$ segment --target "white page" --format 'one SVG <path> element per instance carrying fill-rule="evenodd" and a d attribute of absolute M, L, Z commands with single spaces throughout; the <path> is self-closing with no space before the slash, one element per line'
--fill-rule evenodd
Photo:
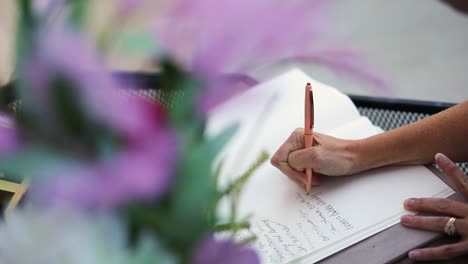
<path fill-rule="evenodd" d="M 264 125 L 269 129 L 282 130 L 287 127 L 287 130 L 292 131 L 292 128 L 304 126 L 304 103 L 305 83 L 310 82 L 312 86 L 314 102 L 314 116 L 315 125 L 314 130 L 320 132 L 325 132 L 330 131 L 344 124 L 360 117 L 360 115 L 350 98 L 337 90 L 313 79 L 300 71 L 290 71 L 286 76 L 284 83 L 290 84 L 288 85 L 281 83 L 274 84 L 283 87 L 280 91 L 278 102 L 270 113 L 270 119 L 267 120 L 268 124 Z"/>
<path fill-rule="evenodd" d="M 382 132 L 383 130 L 373 125 L 367 117 L 362 116 L 350 122 L 349 122 L 332 130 L 327 132 L 327 135 L 343 139 L 359 139 L 369 137 L 377 134 Z"/>
<path fill-rule="evenodd" d="M 232 180 L 231 176 L 238 176 L 238 173 L 228 173 L 233 171 L 232 164 L 238 163 L 243 160 L 241 153 L 243 148 L 247 147 L 256 140 L 257 135 L 256 131 L 262 127 L 263 121 L 262 116 L 268 114 L 269 109 L 273 107 L 277 100 L 277 90 L 271 88 L 270 81 L 251 89 L 231 99 L 212 110 L 207 123 L 207 132 L 208 136 L 214 136 L 232 125 L 237 125 L 237 129 L 234 135 L 224 147 L 217 159 L 215 166 L 223 159 L 223 164 L 219 179 L 222 186 Z"/>

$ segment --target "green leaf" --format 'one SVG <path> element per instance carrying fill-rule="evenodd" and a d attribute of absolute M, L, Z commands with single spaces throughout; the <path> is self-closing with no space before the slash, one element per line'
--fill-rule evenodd
<path fill-rule="evenodd" d="M 231 137 L 235 133 L 235 128 L 231 127 L 213 138 L 197 144 L 190 144 L 190 147 L 186 148 L 183 154 L 172 190 L 167 200 L 169 203 L 167 213 L 168 217 L 162 221 L 159 221 L 159 228 L 173 241 L 177 241 L 177 246 L 188 250 L 197 242 L 200 237 L 204 235 L 212 229 L 212 223 L 209 218 L 210 212 L 215 204 L 217 197 L 217 186 L 213 179 L 212 164 L 215 157 L 221 148 Z"/>
<path fill-rule="evenodd" d="M 229 231 L 234 229 L 238 230 L 242 229 L 246 229 L 250 228 L 250 222 L 248 221 L 244 221 L 240 222 L 232 222 L 221 224 L 219 224 L 215 226 L 215 230 L 216 232 L 225 231 Z"/>
<path fill-rule="evenodd" d="M 124 208 L 124 213 L 127 217 L 127 221 L 132 229 L 133 234 L 137 236 L 141 233 L 152 232 L 157 233 L 160 239 L 166 241 L 168 248 L 182 256 L 190 253 L 191 248 L 191 244 L 187 243 L 182 239 L 180 239 L 179 234 L 174 232 L 185 226 L 176 226 L 179 222 L 175 223 L 172 219 L 168 208 L 164 201 L 156 201 L 152 203 L 135 203 L 135 202 Z M 162 199 L 167 201 L 169 199 Z"/>
<path fill-rule="evenodd" d="M 16 153 L 8 155 L 3 155 L 0 159 L 0 171 L 5 172 L 10 175 L 12 175 L 20 178 L 27 177 L 34 177 L 37 173 L 42 171 L 48 168 L 52 165 L 56 166 L 60 165 L 64 166 L 68 164 L 73 164 L 73 162 L 62 155 L 54 151 L 44 147 L 35 147 L 16 152 Z"/>
<path fill-rule="evenodd" d="M 248 245 L 255 241 L 257 238 L 257 236 L 253 233 L 251 231 L 250 235 L 244 238 L 240 241 L 237 242 L 241 245 Z"/>
<path fill-rule="evenodd" d="M 128 263 L 141 264 L 151 264 L 155 263 L 156 258 L 158 263 L 165 264 L 180 263 L 177 256 L 172 252 L 163 244 L 161 240 L 156 240 L 157 236 L 153 235 L 147 235 L 145 234 L 141 236 L 135 249 L 134 255 Z"/>
<path fill-rule="evenodd" d="M 146 56 L 155 52 L 158 48 L 158 44 L 156 43 L 153 35 L 146 32 L 131 32 L 127 33 L 122 33 L 122 34 L 117 41 L 117 49 L 120 50 L 126 54 L 133 55 L 142 55 Z"/>
<path fill-rule="evenodd" d="M 77 28 L 80 28 L 83 24 L 86 18 L 86 14 L 88 2 L 88 0 L 68 0 L 67 3 L 70 9 L 70 20 L 71 24 Z"/>
<path fill-rule="evenodd" d="M 24 73 L 23 73 L 25 60 L 31 55 L 32 48 L 35 43 L 36 34 L 35 33 L 36 26 L 36 22 L 32 12 L 32 5 L 31 0 L 18 0 L 19 15 L 18 18 L 18 28 L 16 32 L 16 51 L 15 49 L 17 63 L 15 73 L 16 85 L 19 90 L 20 99 L 24 95 L 28 94 L 26 89 L 28 81 L 24 77 Z"/>
<path fill-rule="evenodd" d="M 37 119 L 33 112 L 25 115 L 27 117 L 22 119 L 24 125 L 31 136 L 41 142 L 46 142 L 59 148 L 64 152 L 72 152 L 72 154 L 80 155 L 84 158 L 97 157 L 101 157 L 105 158 L 110 156 L 115 152 L 119 145 L 119 140 L 113 131 L 104 124 L 98 124 L 84 107 L 83 100 L 80 96 L 79 92 L 80 88 L 73 87 L 77 84 L 60 74 L 57 74 L 56 78 L 50 84 L 51 93 L 50 100 L 51 116 L 56 117 L 53 126 L 54 130 L 51 130 L 42 123 L 37 123 Z M 51 133 L 56 135 L 50 138 Z"/>
<path fill-rule="evenodd" d="M 210 207 L 216 194 L 216 187 L 213 183 L 212 179 L 210 150 L 202 145 L 196 146 L 191 150 L 184 154 L 176 180 L 173 191 L 169 199 L 171 201 L 170 214 L 171 226 L 173 235 L 176 240 L 181 242 L 184 246 L 189 247 L 203 234 L 209 231 L 208 215 Z"/>
<path fill-rule="evenodd" d="M 242 189 L 243 189 L 246 183 L 257 169 L 267 160 L 269 156 L 267 152 L 262 151 L 256 161 L 250 166 L 248 170 L 239 177 L 237 177 L 235 181 L 230 184 L 225 191 L 220 193 L 218 197 L 217 203 L 219 203 L 220 199 L 225 196 L 230 196 L 230 223 L 236 223 L 238 215 L 237 210 L 238 212 L 238 203 Z M 240 229 L 235 225 L 231 226 L 232 237 L 235 237 L 237 233 Z"/>
<path fill-rule="evenodd" d="M 269 156 L 269 155 L 266 151 L 262 151 L 255 161 L 248 169 L 248 170 L 238 177 L 230 184 L 229 185 L 223 193 L 223 195 L 229 195 L 234 192 L 238 192 L 241 191 L 244 186 L 248 181 L 253 174 L 264 162 L 268 160 Z"/>
<path fill-rule="evenodd" d="M 24 24 L 28 26 L 28 27 L 32 27 L 34 24 L 34 18 L 32 8 L 32 1 L 30 0 L 20 0 L 16 3 L 18 3 L 18 7 L 20 15 L 20 18 L 21 24 Z"/>
<path fill-rule="evenodd" d="M 76 91 L 79 89 L 72 88 L 75 84 L 70 81 L 65 80 L 65 78 L 58 77 L 52 83 L 52 98 L 51 102 L 53 111 L 58 117 L 58 122 L 63 125 L 67 132 L 76 137 L 83 137 L 87 131 L 89 122 L 88 123 L 83 107 L 79 104 L 80 100 L 79 96 Z"/>

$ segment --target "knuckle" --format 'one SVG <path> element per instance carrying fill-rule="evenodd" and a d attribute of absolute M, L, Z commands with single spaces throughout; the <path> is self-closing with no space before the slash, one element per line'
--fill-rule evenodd
<path fill-rule="evenodd" d="M 447 221 L 446 217 L 441 217 L 437 219 L 436 222 L 436 223 L 439 227 L 444 228 L 448 220 Z"/>
<path fill-rule="evenodd" d="M 303 133 L 303 129 L 301 128 L 298 128 L 294 129 L 294 130 L 292 134 L 295 135 L 302 135 Z"/>
<path fill-rule="evenodd" d="M 413 216 L 413 221 L 412 221 L 408 223 L 407 224 L 411 226 L 421 226 L 425 224 L 426 222 L 424 217 L 418 216 L 414 215 L 416 216 Z"/>
<path fill-rule="evenodd" d="M 280 163 L 280 160 L 277 154 L 275 154 L 270 160 L 270 162 L 273 166 L 278 167 Z"/>
<path fill-rule="evenodd" d="M 455 175 L 461 172 L 461 171 L 457 165 L 453 163 L 451 163 L 446 165 L 446 171 L 448 174 Z"/>
<path fill-rule="evenodd" d="M 437 212 L 441 213 L 446 212 L 449 208 L 453 207 L 453 204 L 451 200 L 445 199 L 439 199 L 434 201 L 434 208 L 436 211 Z"/>
<path fill-rule="evenodd" d="M 300 153 L 296 152 L 291 152 L 289 156 L 288 161 L 289 165 L 294 168 L 297 169 L 301 167 L 300 164 Z"/>
<path fill-rule="evenodd" d="M 444 259 L 448 259 L 453 257 L 457 255 L 457 248 L 455 246 L 451 245 L 447 245 L 442 248 L 440 253 L 440 257 Z"/>
<path fill-rule="evenodd" d="M 317 148 L 310 148 L 312 149 L 308 150 L 308 155 L 309 159 L 311 162 L 315 162 L 320 159 L 321 155 L 318 153 Z"/>
<path fill-rule="evenodd" d="M 416 209 L 420 209 L 425 207 L 426 203 L 424 199 L 425 198 L 414 198 L 414 202 L 412 206 L 412 208 Z"/>
<path fill-rule="evenodd" d="M 412 223 L 410 223 L 410 225 L 416 227 L 425 229 L 429 228 L 430 224 L 431 224 L 430 220 L 423 216 L 414 216 L 414 219 Z"/>
<path fill-rule="evenodd" d="M 300 150 L 292 152 L 290 156 L 290 165 L 296 169 L 298 170 L 302 170 L 306 168 L 313 168 L 312 161 L 310 156 L 310 152 L 312 152 L 308 149 L 306 150 Z"/>
<path fill-rule="evenodd" d="M 429 248 L 423 251 L 424 259 L 430 260 L 431 259 L 441 259 L 443 254 L 442 255 L 441 251 L 435 248 Z"/>

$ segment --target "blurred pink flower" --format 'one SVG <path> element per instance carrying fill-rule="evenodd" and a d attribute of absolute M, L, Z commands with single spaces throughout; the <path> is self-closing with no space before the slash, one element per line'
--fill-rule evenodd
<path fill-rule="evenodd" d="M 119 0 L 118 3 L 118 10 L 119 14 L 127 15 L 131 14 L 140 8 L 145 4 L 147 0 Z"/>
<path fill-rule="evenodd" d="M 41 14 L 45 14 L 55 8 L 59 6 L 63 6 L 64 5 L 64 1 L 62 0 L 33 0 L 32 3 L 36 13 Z"/>
<path fill-rule="evenodd" d="M 282 58 L 294 51 L 302 50 L 317 38 L 323 27 L 321 22 L 325 0 L 293 0 L 289 1 L 271 0 L 244 1 L 240 0 L 181 0 L 174 4 L 169 10 L 161 26 L 157 31 L 157 38 L 169 54 L 191 69 L 200 73 L 210 75 L 228 72 L 239 72 L 248 67 Z"/>
<path fill-rule="evenodd" d="M 96 123 L 108 125 L 112 128 L 124 134 L 124 136 L 134 140 L 141 140 L 147 132 L 154 129 L 155 122 L 154 117 L 149 111 L 148 103 L 145 99 L 121 95 L 130 84 L 124 84 L 116 80 L 112 76 L 101 64 L 100 58 L 94 51 L 93 47 L 81 36 L 67 30 L 53 30 L 39 35 L 38 48 L 27 63 L 26 74 L 29 80 L 35 81 L 28 83 L 29 90 L 23 95 L 32 108 L 28 110 L 38 115 L 39 119 L 44 122 L 44 128 L 53 128 L 60 123 L 50 101 L 52 93 L 52 83 L 58 77 L 69 81 L 70 87 L 77 96 L 76 100 L 89 117 L 93 118 Z"/>
<path fill-rule="evenodd" d="M 258 81 L 246 75 L 238 74 L 232 74 L 228 76 L 222 76 L 218 78 L 211 77 L 209 81 L 209 85 L 204 91 L 201 97 L 199 98 L 198 107 L 199 112 L 203 114 L 207 113 L 216 106 L 222 102 L 237 94 L 239 94 L 253 86 L 258 84 Z"/>
<path fill-rule="evenodd" d="M 272 0 L 245 1 L 239 0 L 180 0 L 171 6 L 157 29 L 156 34 L 164 49 L 183 66 L 196 73 L 204 79 L 206 87 L 200 99 L 199 106 L 201 113 L 205 114 L 212 107 L 233 94 L 229 89 L 233 87 L 232 82 L 224 83 L 218 78 L 220 74 L 231 73 L 244 73 L 258 66 L 263 66 L 279 62 L 290 61 L 320 64 L 364 82 L 370 83 L 372 87 L 382 88 L 388 93 L 388 85 L 364 63 L 363 56 L 358 57 L 356 53 L 347 48 L 343 49 L 328 48 L 330 40 L 326 38 L 327 25 L 331 22 L 326 20 L 329 10 L 330 2 L 322 0 L 294 0 L 290 1 Z"/>
<path fill-rule="evenodd" d="M 320 33 L 323 29 L 322 19 L 325 5 L 323 0 L 294 0 L 290 1 L 270 0 L 244 1 L 238 0 L 181 0 L 171 6 L 157 31 L 157 38 L 171 57 L 176 59 L 180 64 L 199 75 L 205 82 L 205 89 L 198 102 L 199 110 L 204 116 L 214 106 L 234 94 L 233 90 L 242 90 L 246 87 L 239 88 L 239 82 L 220 78 L 219 74 L 244 72 L 254 66 L 268 64 L 292 54 L 307 49 L 309 44 L 320 38 Z"/>
<path fill-rule="evenodd" d="M 383 78 L 373 70 L 366 60 L 364 54 L 348 49 L 325 49 L 305 54 L 298 54 L 279 61 L 283 62 L 312 63 L 325 65 L 333 69 L 335 72 L 344 74 L 350 77 L 368 84 L 373 88 L 379 89 L 384 93 L 388 95 L 392 94 L 388 81 Z"/>
<path fill-rule="evenodd" d="M 8 116 L 0 113 L 0 155 L 10 153 L 16 151 L 20 147 L 21 143 L 20 137 L 12 119 Z"/>
<path fill-rule="evenodd" d="M 146 141 L 144 145 L 118 153 L 114 158 L 90 164 L 81 163 L 78 168 L 67 168 L 53 172 L 56 177 L 52 176 L 50 180 L 32 190 L 37 199 L 53 206 L 70 206 L 83 209 L 96 208 L 108 208 L 122 205 L 137 200 L 153 200 L 161 197 L 169 188 L 172 173 L 175 166 L 177 145 L 173 134 L 166 130 L 161 130 L 151 139 Z"/>
<path fill-rule="evenodd" d="M 38 186 L 34 191 L 38 197 L 50 204 L 64 204 L 88 208 L 97 207 L 117 206 L 134 199 L 153 199 L 159 197 L 167 190 L 175 163 L 177 146 L 175 136 L 166 124 L 162 106 L 141 97 L 124 94 L 129 85 L 118 81 L 102 66 L 98 55 L 93 52 L 93 48 L 80 36 L 70 31 L 53 31 L 39 35 L 38 46 L 26 67 L 26 76 L 35 82 L 29 82 L 25 94 L 25 109 L 37 117 L 40 126 L 47 135 L 66 136 L 71 145 L 79 149 L 82 144 L 79 139 L 67 134 L 61 127 L 64 121 L 60 117 L 54 101 L 50 101 L 54 95 L 54 81 L 60 78 L 65 80 L 64 86 L 74 94 L 76 102 L 89 120 L 100 129 L 109 129 L 123 140 L 116 153 L 94 157 L 75 157 L 75 166 L 63 168 L 63 164 L 52 164 L 44 171 L 37 174 L 47 174 L 49 180 Z M 74 158 L 74 149 L 68 152 Z"/>
<path fill-rule="evenodd" d="M 216 240 L 212 237 L 208 237 L 201 242 L 195 250 L 192 260 L 191 264 L 216 264 L 220 263 L 227 264 L 256 264 L 260 263 L 258 256 L 255 251 L 245 246 L 239 245 L 230 240 Z"/>

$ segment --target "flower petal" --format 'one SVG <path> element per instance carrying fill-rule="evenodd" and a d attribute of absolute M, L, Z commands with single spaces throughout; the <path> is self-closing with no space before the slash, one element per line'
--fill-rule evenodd
<path fill-rule="evenodd" d="M 14 124 L 10 117 L 0 113 L 0 154 L 7 154 L 12 152 L 16 150 L 20 147 L 21 143 L 20 139 L 19 138 L 18 132 L 14 126 Z"/>
<path fill-rule="evenodd" d="M 168 191 L 170 185 L 177 154 L 177 146 L 174 135 L 168 130 L 160 131 L 154 137 L 152 141 L 147 141 L 145 145 L 119 154 L 114 159 L 76 168 L 70 168 L 53 172 L 56 177 L 50 177 L 49 181 L 38 186 L 33 191 L 36 199 L 50 205 L 80 208 L 111 208 L 122 205 L 135 200 L 154 200 L 159 198 Z"/>
<path fill-rule="evenodd" d="M 191 263 L 196 264 L 216 264 L 220 263 L 229 264 L 255 264 L 260 263 L 259 259 L 255 251 L 251 249 L 244 246 L 239 245 L 230 240 L 216 240 L 212 237 L 208 237 L 201 242 L 196 249 L 193 256 Z"/>

